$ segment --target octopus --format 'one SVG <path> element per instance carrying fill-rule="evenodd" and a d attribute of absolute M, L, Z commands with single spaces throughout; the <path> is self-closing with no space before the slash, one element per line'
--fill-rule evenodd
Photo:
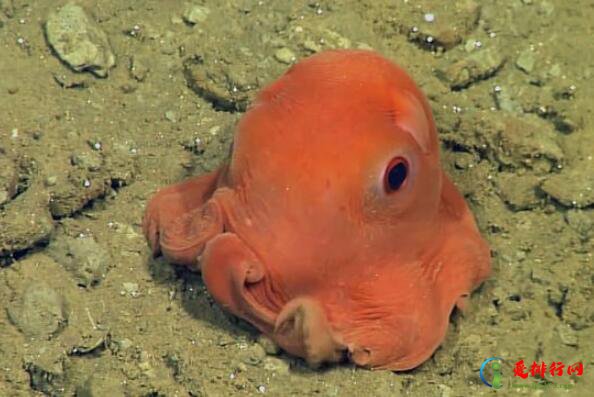
<path fill-rule="evenodd" d="M 490 249 L 480 234 L 467 203 L 441 167 L 437 132 L 428 100 L 404 70 L 373 50 L 334 50 L 315 54 L 295 64 L 282 76 L 262 90 L 236 127 L 230 158 L 216 171 L 197 176 L 159 190 L 147 205 L 142 226 L 154 256 L 163 255 L 168 261 L 200 271 L 206 287 L 216 302 L 232 314 L 246 320 L 290 354 L 304 358 L 311 366 L 348 360 L 362 367 L 400 371 L 415 368 L 430 358 L 444 340 L 454 307 L 463 309 L 470 294 L 490 275 Z"/>

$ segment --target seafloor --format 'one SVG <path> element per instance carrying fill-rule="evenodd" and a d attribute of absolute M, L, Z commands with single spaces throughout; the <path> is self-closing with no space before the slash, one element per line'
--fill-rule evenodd
<path fill-rule="evenodd" d="M 172 1 L 76 1 L 83 9 L 57 1 L 0 0 L 0 303 L 0 396 L 107 396 L 221 396 L 226 395 L 319 396 L 468 396 L 495 395 L 479 378 L 479 368 L 486 357 L 501 356 L 503 387 L 497 395 L 588 396 L 594 386 L 593 236 L 594 232 L 594 83 L 594 4 L 593 0 L 417 1 Z M 259 87 L 277 77 L 296 60 L 328 48 L 374 48 L 405 67 L 430 98 L 440 134 L 443 165 L 468 201 L 493 252 L 493 275 L 471 298 L 468 313 L 454 316 L 445 342 L 428 362 L 407 373 L 372 371 L 342 365 L 315 370 L 279 352 L 249 326 L 227 315 L 209 298 L 199 275 L 151 259 L 139 226 L 146 201 L 158 187 L 215 168 L 227 155 L 234 125 Z M 545 373 L 544 379 L 513 377 L 514 364 L 521 359 L 527 364 L 561 362 L 566 366 L 562 375 Z M 583 374 L 567 374 L 567 366 L 583 362 Z"/>

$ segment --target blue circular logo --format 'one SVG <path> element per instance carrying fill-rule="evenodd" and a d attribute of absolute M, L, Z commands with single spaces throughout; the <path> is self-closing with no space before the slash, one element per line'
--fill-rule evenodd
<path fill-rule="evenodd" d="M 492 357 L 485 360 L 482 364 L 480 368 L 480 378 L 483 383 L 489 387 L 496 389 L 502 388 L 502 382 L 501 363 L 504 359 L 497 357 Z M 493 379 L 491 384 L 486 380 L 484 372 L 486 367 L 488 363 L 492 363 L 491 367 L 493 374 Z"/>

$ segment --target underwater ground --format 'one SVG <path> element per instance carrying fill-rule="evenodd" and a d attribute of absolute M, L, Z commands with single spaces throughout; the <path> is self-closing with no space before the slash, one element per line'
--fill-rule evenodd
<path fill-rule="evenodd" d="M 172 1 L 54 1 L 0 0 L 0 396 L 107 396 L 213 396 L 234 395 L 307 396 L 486 396 L 588 396 L 594 386 L 594 315 L 593 296 L 594 208 L 594 24 L 593 0 L 407 1 Z M 406 68 L 430 99 L 440 134 L 443 165 L 468 201 L 493 251 L 493 275 L 471 298 L 467 314 L 453 314 L 446 341 L 429 361 L 405 374 L 366 370 L 344 365 L 312 370 L 299 360 L 283 354 L 248 325 L 224 313 L 209 297 L 199 275 L 151 258 L 139 225 L 147 199 L 160 187 L 217 167 L 228 153 L 234 126 L 257 89 L 273 80 L 298 59 L 328 48 L 374 48 Z M 485 358 L 502 357 L 502 388 L 495 392 L 480 381 L 479 370 Z M 515 363 L 523 359 L 529 373 L 533 362 L 547 366 L 544 378 L 513 376 Z M 552 362 L 565 364 L 562 375 L 548 372 Z M 567 368 L 583 362 L 583 373 L 567 374 Z M 491 366 L 486 366 L 485 379 L 493 381 Z"/>

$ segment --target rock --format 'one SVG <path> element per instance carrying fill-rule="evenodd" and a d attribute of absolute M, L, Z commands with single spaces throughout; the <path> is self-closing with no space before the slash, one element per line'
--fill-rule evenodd
<path fill-rule="evenodd" d="M 493 95 L 494 100 L 497 107 L 499 109 L 507 112 L 521 114 L 524 110 L 522 106 L 518 101 L 516 95 L 509 90 L 504 87 L 496 86 Z"/>
<path fill-rule="evenodd" d="M 284 47 L 275 51 L 274 56 L 276 60 L 282 63 L 286 64 L 290 64 L 294 62 L 295 62 L 296 58 L 295 53 L 288 48 Z"/>
<path fill-rule="evenodd" d="M 527 73 L 531 73 L 533 71 L 535 63 L 534 51 L 530 49 L 525 49 L 527 50 L 522 51 L 516 60 L 515 65 L 521 70 Z"/>
<path fill-rule="evenodd" d="M 560 164 L 564 157 L 563 152 L 557 142 L 557 137 L 555 133 L 547 122 L 536 117 L 508 117 L 496 122 L 492 131 L 486 132 L 489 136 L 489 145 L 500 164 L 508 166 L 516 166 L 520 164 L 538 171 L 549 172 L 551 168 Z"/>
<path fill-rule="evenodd" d="M 291 41 L 291 45 L 296 45 L 311 53 L 317 53 L 325 49 L 344 49 L 353 48 L 369 50 L 373 50 L 373 48 L 368 44 L 364 42 L 357 42 L 353 43 L 350 39 L 331 29 L 324 28 L 320 26 L 321 27 L 309 27 L 305 34 L 294 37 L 296 38 L 297 42 Z M 312 37 L 317 37 L 317 40 L 312 39 Z"/>
<path fill-rule="evenodd" d="M 115 64 L 115 58 L 106 34 L 102 31 L 94 20 L 89 17 L 81 7 L 73 3 L 68 3 L 56 12 L 50 14 L 45 25 L 45 31 L 48 43 L 53 49 L 58 57 L 76 71 L 88 71 L 99 77 L 107 77 L 109 71 Z"/>
<path fill-rule="evenodd" d="M 323 40 L 326 45 L 331 48 L 338 48 L 347 49 L 352 47 L 352 43 L 351 40 L 335 31 L 328 29 L 322 29 Z M 367 44 L 361 43 L 357 43 L 357 47 L 360 49 L 372 49 L 368 46 L 365 48 Z"/>
<path fill-rule="evenodd" d="M 449 84 L 452 89 L 457 90 L 465 88 L 479 81 L 487 79 L 495 75 L 501 68 L 504 64 L 506 59 L 502 53 L 498 48 L 493 47 L 489 48 L 483 49 L 474 52 L 462 59 L 445 67 L 439 68 L 436 72 L 437 77 Z"/>
<path fill-rule="evenodd" d="M 304 39 L 302 43 L 301 44 L 304 49 L 310 52 L 315 53 L 319 52 L 323 50 L 323 46 L 319 43 L 314 41 L 314 40 L 307 38 L 309 39 Z"/>
<path fill-rule="evenodd" d="M 160 52 L 165 55 L 173 55 L 178 53 L 180 47 L 179 38 L 173 31 L 167 30 L 161 37 L 159 41 L 160 47 Z"/>
<path fill-rule="evenodd" d="M 53 175 L 49 175 L 44 181 L 44 185 L 47 187 L 55 186 L 57 182 L 57 176 Z"/>
<path fill-rule="evenodd" d="M 276 357 L 265 357 L 263 366 L 265 370 L 275 372 L 279 374 L 288 374 L 290 370 L 290 365 L 286 361 Z"/>
<path fill-rule="evenodd" d="M 498 178 L 498 185 L 501 198 L 515 211 L 531 209 L 536 207 L 539 203 L 539 198 L 536 193 L 536 189 L 539 183 L 539 178 L 531 174 L 521 175 L 517 175 L 513 173 L 501 173 Z"/>
<path fill-rule="evenodd" d="M 92 331 L 83 335 L 78 335 L 81 337 L 76 341 L 71 341 L 72 345 L 68 350 L 68 355 L 73 356 L 97 355 L 104 351 L 111 346 L 111 337 L 108 330 L 107 334 L 103 331 L 98 331 L 98 329 L 104 327 L 98 326 L 94 326 Z M 90 319 L 90 311 L 87 313 Z"/>
<path fill-rule="evenodd" d="M 240 358 L 243 363 L 251 365 L 259 365 L 266 356 L 266 352 L 262 346 L 256 343 L 256 344 L 251 345 L 246 349 L 240 353 Z"/>
<path fill-rule="evenodd" d="M 403 30 L 408 31 L 408 39 L 417 43 L 424 48 L 442 47 L 446 49 L 450 49 L 461 42 L 468 34 L 474 30 L 478 23 L 480 15 L 481 8 L 475 1 L 467 0 L 468 1 L 444 2 L 434 2 L 429 14 L 426 10 L 422 11 L 420 6 L 411 4 L 410 7 L 414 7 L 414 18 L 409 17 L 405 19 Z"/>
<path fill-rule="evenodd" d="M 178 117 L 176 112 L 171 110 L 169 110 L 164 113 L 165 119 L 166 119 L 171 122 L 174 123 L 178 121 Z"/>
<path fill-rule="evenodd" d="M 104 196 L 114 188 L 125 186 L 133 181 L 136 173 L 134 157 L 122 149 L 113 148 L 110 153 L 100 152 L 85 152 L 72 155 L 71 162 L 73 167 L 65 177 L 59 178 L 50 188 L 50 210 L 53 217 L 58 218 L 69 216 L 81 210 L 92 201 Z"/>
<path fill-rule="evenodd" d="M 544 119 L 553 125 L 557 131 L 568 134 L 584 126 L 583 114 L 581 113 L 573 100 L 575 98 L 577 87 L 572 84 L 567 84 L 561 79 L 550 80 L 544 86 L 546 79 L 541 79 L 525 87 L 519 87 L 511 85 L 501 89 L 495 96 L 496 101 L 499 101 L 498 97 L 505 93 L 519 103 L 522 108 L 522 112 L 528 113 L 532 113 Z M 531 81 L 536 73 L 530 75 Z M 537 66 L 543 66 L 539 62 Z"/>
<path fill-rule="evenodd" d="M 95 152 L 87 151 L 82 151 L 75 154 L 71 155 L 71 164 L 90 171 L 96 171 L 100 170 L 103 164 L 103 159 L 101 155 Z"/>
<path fill-rule="evenodd" d="M 53 221 L 47 207 L 49 198 L 46 191 L 37 184 L 35 184 L 6 205 L 4 209 L 0 212 L 0 257 L 9 255 L 13 253 L 23 251 L 31 248 L 37 244 L 48 241 L 54 228 Z"/>
<path fill-rule="evenodd" d="M 491 163 L 498 163 L 502 170 L 515 172 L 520 168 L 530 169 L 532 174 L 538 176 L 549 173 L 560 166 L 564 159 L 564 154 L 558 143 L 559 136 L 548 122 L 533 115 L 525 115 L 521 117 L 506 113 L 504 118 L 499 112 L 482 111 L 467 113 L 466 117 L 462 118 L 455 131 L 443 133 L 440 138 L 449 145 L 457 145 L 465 151 L 472 153 L 481 153 L 481 157 L 487 157 Z"/>
<path fill-rule="evenodd" d="M 65 390 L 66 385 L 65 366 L 66 358 L 63 351 L 62 352 L 58 346 L 45 344 L 35 349 L 24 357 L 24 368 L 29 374 L 31 388 L 48 396 L 57 396 L 66 395 Z"/>
<path fill-rule="evenodd" d="M 568 346 L 572 346 L 577 347 L 578 345 L 578 337 L 576 332 L 568 325 L 564 323 L 557 325 L 556 330 L 562 343 Z"/>
<path fill-rule="evenodd" d="M 232 366 L 236 372 L 247 372 L 248 370 L 248 368 L 246 364 L 242 362 L 234 362 Z"/>
<path fill-rule="evenodd" d="M 105 162 L 103 174 L 105 179 L 110 186 L 116 189 L 125 186 L 127 186 L 134 182 L 137 172 L 136 165 L 136 149 L 132 150 L 127 147 L 114 147 L 113 152 L 105 156 Z"/>
<path fill-rule="evenodd" d="M 150 379 L 156 378 L 156 368 L 152 362 L 150 354 L 146 351 L 141 351 L 138 358 L 137 367 L 144 376 Z"/>
<path fill-rule="evenodd" d="M 559 173 L 548 177 L 541 186 L 542 190 L 561 204 L 567 207 L 572 207 L 583 208 L 594 205 L 594 171 L 592 168 L 592 162 L 588 160 L 575 164 L 570 168 L 565 168 Z"/>
<path fill-rule="evenodd" d="M 456 168 L 461 169 L 469 169 L 474 167 L 477 163 L 477 156 L 471 153 L 465 152 L 453 152 L 454 158 L 454 164 Z"/>
<path fill-rule="evenodd" d="M 550 2 L 545 0 L 546 1 L 539 2 L 539 8 L 542 13 L 547 16 L 551 16 L 554 12 L 555 8 L 554 4 Z"/>
<path fill-rule="evenodd" d="M 551 281 L 552 277 L 550 272 L 548 269 L 544 269 L 540 266 L 534 266 L 530 271 L 530 276 L 531 280 L 538 284 L 547 285 L 551 284 Z"/>
<path fill-rule="evenodd" d="M 125 338 L 121 338 L 123 339 L 113 340 L 111 342 L 110 349 L 111 349 L 115 352 L 120 352 L 125 351 L 133 347 L 133 341 L 129 339 Z"/>
<path fill-rule="evenodd" d="M 79 211 L 90 202 L 105 195 L 109 189 L 109 182 L 100 174 L 91 172 L 85 169 L 77 168 L 68 173 L 67 179 L 59 182 L 50 189 L 50 210 L 53 217 L 60 218 L 70 216 Z"/>
<path fill-rule="evenodd" d="M 67 316 L 66 303 L 63 297 L 52 288 L 43 282 L 36 282 L 29 285 L 16 300 L 7 309 L 10 320 L 22 333 L 31 338 L 50 338 L 61 330 L 67 324 Z"/>
<path fill-rule="evenodd" d="M 12 160 L 6 157 L 1 156 L 0 152 L 0 206 L 4 204 L 13 198 L 17 191 L 17 186 L 19 178 L 18 172 L 17 168 Z"/>
<path fill-rule="evenodd" d="M 217 109 L 228 111 L 245 111 L 248 105 L 256 95 L 256 89 L 259 85 L 253 74 L 255 71 L 241 67 L 234 63 L 228 64 L 214 61 L 210 63 L 201 58 L 195 57 L 191 57 L 184 62 L 184 74 L 189 87 L 193 90 L 200 96 L 209 102 Z"/>
<path fill-rule="evenodd" d="M 132 297 L 136 297 L 140 295 L 139 286 L 137 283 L 129 282 L 124 282 L 122 285 L 122 290 L 120 291 L 121 295 L 127 295 Z"/>
<path fill-rule="evenodd" d="M 133 56 L 130 60 L 130 64 L 129 68 L 130 76 L 137 81 L 140 82 L 144 81 L 150 71 L 150 67 L 148 66 L 149 62 L 145 59 L 137 56 Z"/>
<path fill-rule="evenodd" d="M 67 89 L 82 89 L 89 88 L 92 84 L 91 77 L 83 76 L 76 74 L 71 73 L 69 70 L 63 70 L 52 74 L 55 82 L 61 87 Z"/>
<path fill-rule="evenodd" d="M 96 286 L 105 277 L 110 261 L 110 257 L 108 251 L 96 242 L 93 237 L 77 238 L 64 236 L 55 240 L 50 246 L 47 252 L 49 256 L 62 265 L 73 277 L 78 285 L 85 287 Z"/>
<path fill-rule="evenodd" d="M 182 18 L 187 24 L 194 25 L 199 23 L 203 23 L 207 20 L 211 10 L 207 7 L 193 4 L 188 4 L 182 16 Z"/>

